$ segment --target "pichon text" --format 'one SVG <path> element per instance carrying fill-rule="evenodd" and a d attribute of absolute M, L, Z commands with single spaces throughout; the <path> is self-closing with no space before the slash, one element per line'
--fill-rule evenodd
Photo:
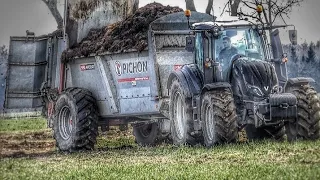
<path fill-rule="evenodd" d="M 118 61 L 116 61 L 115 64 L 116 69 L 116 73 L 120 76 L 122 74 L 131 74 L 147 72 L 147 61 L 129 62 L 121 63 Z"/>

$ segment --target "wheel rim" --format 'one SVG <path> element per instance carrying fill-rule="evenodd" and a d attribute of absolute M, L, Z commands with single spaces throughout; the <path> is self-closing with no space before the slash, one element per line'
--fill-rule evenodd
<path fill-rule="evenodd" d="M 152 131 L 152 124 L 147 124 L 143 125 L 143 126 L 139 128 L 141 135 L 146 138 L 149 137 Z"/>
<path fill-rule="evenodd" d="M 183 139 L 185 132 L 184 126 L 185 110 L 183 106 L 182 99 L 182 97 L 180 93 L 178 92 L 175 93 L 175 99 L 174 97 L 175 102 L 174 111 L 174 122 L 175 132 L 177 136 L 179 139 Z"/>
<path fill-rule="evenodd" d="M 213 141 L 215 138 L 215 129 L 214 120 L 214 116 L 213 112 L 212 107 L 211 105 L 207 104 L 205 108 L 205 119 L 206 127 L 205 125 L 207 137 L 209 141 Z"/>
<path fill-rule="evenodd" d="M 64 106 L 59 113 L 59 119 L 58 117 L 59 127 L 59 131 L 61 136 L 64 140 L 68 140 L 71 136 L 71 134 L 73 126 L 73 122 L 71 114 L 71 112 L 68 106 Z"/>

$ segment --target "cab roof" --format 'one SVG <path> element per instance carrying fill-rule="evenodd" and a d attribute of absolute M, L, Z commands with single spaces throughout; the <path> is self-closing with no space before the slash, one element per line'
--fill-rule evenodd
<path fill-rule="evenodd" d="M 243 20 L 235 20 L 233 21 L 222 21 L 210 22 L 206 22 L 196 23 L 192 24 L 192 27 L 196 30 L 209 30 L 213 28 L 214 27 L 219 26 L 223 26 L 225 28 L 232 27 L 236 28 L 241 27 L 250 27 L 253 25 L 248 22 Z"/>

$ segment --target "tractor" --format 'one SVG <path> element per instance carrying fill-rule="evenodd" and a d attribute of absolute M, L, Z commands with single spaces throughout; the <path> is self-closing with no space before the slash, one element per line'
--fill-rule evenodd
<path fill-rule="evenodd" d="M 180 70 L 169 74 L 168 86 L 170 97 L 169 111 L 171 123 L 171 136 L 174 144 L 190 144 L 201 143 L 209 147 L 214 145 L 233 142 L 237 142 L 238 132 L 244 128 L 249 140 L 269 138 L 280 141 L 286 138 L 290 141 L 301 139 L 313 140 L 319 138 L 320 102 L 316 92 L 311 84 L 315 81 L 310 78 L 288 78 L 286 63 L 290 63 L 287 56 L 283 51 L 278 29 L 287 26 L 268 27 L 262 24 L 255 24 L 239 20 L 237 21 L 216 21 L 195 23 L 190 26 L 190 35 L 186 37 L 186 50 L 193 53 L 194 62 L 183 66 Z M 296 30 L 289 30 L 291 44 L 297 44 Z M 271 30 L 271 47 L 269 46 L 266 34 Z M 188 19 L 191 12 L 187 10 L 185 14 Z"/>

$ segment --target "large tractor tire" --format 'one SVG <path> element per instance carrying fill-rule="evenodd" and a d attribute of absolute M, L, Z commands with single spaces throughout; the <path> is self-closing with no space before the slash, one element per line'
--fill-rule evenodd
<path fill-rule="evenodd" d="M 316 92 L 313 87 L 312 88 L 309 84 L 307 85 L 295 86 L 288 88 L 288 92 L 293 94 L 297 97 L 298 103 L 297 111 L 298 115 L 296 121 L 291 121 L 286 124 L 286 132 L 288 141 L 293 141 L 299 139 L 312 140 L 319 139 L 320 135 L 319 133 L 320 125 L 319 120 L 320 122 L 320 100 Z"/>
<path fill-rule="evenodd" d="M 133 134 L 135 137 L 135 142 L 141 146 L 153 146 L 159 143 L 160 141 L 160 133 L 159 126 L 157 122 L 153 122 L 155 123 L 148 123 L 150 124 L 144 123 L 137 124 L 133 126 Z"/>
<path fill-rule="evenodd" d="M 98 115 L 96 103 L 95 99 L 89 91 L 83 89 L 77 88 L 68 88 L 60 95 L 56 103 L 54 116 L 53 129 L 57 147 L 62 151 L 67 151 L 72 152 L 82 150 L 93 150 L 96 142 L 96 138 L 98 134 L 98 124 L 97 126 Z"/>
<path fill-rule="evenodd" d="M 192 135 L 193 129 L 193 122 L 192 103 L 190 98 L 185 97 L 184 93 L 183 92 L 182 86 L 178 79 L 175 78 L 172 82 L 170 90 L 170 91 L 169 114 L 171 123 L 171 138 L 174 145 L 183 145 L 188 144 L 193 145 L 197 144 L 200 140 L 199 138 Z"/>
<path fill-rule="evenodd" d="M 208 147 L 219 144 L 230 143 L 237 141 L 238 134 L 237 119 L 237 115 L 235 106 L 232 94 L 229 89 L 218 89 L 220 90 L 209 91 L 204 93 L 202 97 L 201 113 L 202 129 L 204 140 L 204 145 Z"/>
<path fill-rule="evenodd" d="M 272 139 L 278 141 L 284 141 L 286 133 L 285 132 L 285 127 L 283 122 L 277 125 L 269 126 L 267 126 L 256 128 L 255 125 L 251 124 L 246 125 L 246 127 L 245 128 L 248 140 L 255 140 Z"/>

